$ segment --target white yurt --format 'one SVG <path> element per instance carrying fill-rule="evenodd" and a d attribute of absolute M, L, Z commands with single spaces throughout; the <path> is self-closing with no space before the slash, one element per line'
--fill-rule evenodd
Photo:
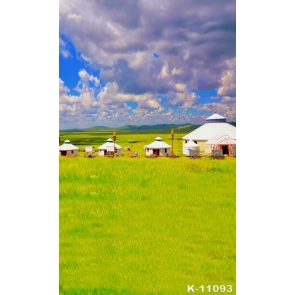
<path fill-rule="evenodd" d="M 213 149 L 216 150 L 222 150 L 222 155 L 236 156 L 236 140 L 227 135 L 218 135 L 208 140 L 205 144 L 205 153 L 211 153 Z"/>
<path fill-rule="evenodd" d="M 114 143 L 113 139 L 109 138 L 104 144 L 99 147 L 98 148 L 98 152 L 99 156 L 104 156 L 108 153 L 106 152 L 114 152 L 114 148 L 117 156 L 122 155 L 122 147 L 117 144 L 114 144 Z"/>
<path fill-rule="evenodd" d="M 62 156 L 78 156 L 78 147 L 75 146 L 71 144 L 69 140 L 66 140 L 59 148 L 59 154 Z"/>
<path fill-rule="evenodd" d="M 190 151 L 200 151 L 200 147 L 198 143 L 197 145 L 194 141 L 190 140 L 188 142 L 183 145 L 183 154 L 188 156 L 190 155 Z"/>
<path fill-rule="evenodd" d="M 167 156 L 171 155 L 171 146 L 168 144 L 162 141 L 162 138 L 158 137 L 157 137 L 154 142 L 153 142 L 150 144 L 145 146 L 146 155 L 152 155 L 152 154 L 156 156 Z"/>
<path fill-rule="evenodd" d="M 188 134 L 182 137 L 183 141 L 183 149 L 185 148 L 184 145 L 190 141 L 194 142 L 200 146 L 200 151 L 205 153 L 205 143 L 210 139 L 216 136 L 226 135 L 232 138 L 232 139 L 236 139 L 236 127 L 226 122 L 226 118 L 220 115 L 215 112 L 214 114 L 206 119 L 206 123 Z"/>

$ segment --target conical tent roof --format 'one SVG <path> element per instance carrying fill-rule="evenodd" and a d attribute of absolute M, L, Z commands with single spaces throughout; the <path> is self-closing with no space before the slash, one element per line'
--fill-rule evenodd
<path fill-rule="evenodd" d="M 153 142 L 150 144 L 145 146 L 145 148 L 154 149 L 167 148 L 171 148 L 171 146 L 164 142 L 162 140 L 160 137 L 157 137 L 154 142 Z"/>
<path fill-rule="evenodd" d="M 226 118 L 216 113 L 214 113 L 214 114 L 210 116 L 207 118 L 206 117 L 206 121 L 209 120 L 215 120 L 222 119 L 226 119 Z"/>
<path fill-rule="evenodd" d="M 107 149 L 109 147 L 113 147 L 114 145 L 114 141 L 110 138 L 105 142 L 107 143 L 105 143 L 98 148 L 99 149 L 104 150 L 102 149 Z M 115 147 L 118 149 L 122 149 L 122 147 L 117 144 L 115 144 Z"/>
<path fill-rule="evenodd" d="M 215 136 L 207 141 L 206 140 L 206 144 L 210 144 L 215 145 L 213 144 L 223 145 L 221 144 L 228 145 L 234 145 L 236 144 L 236 140 L 225 134 L 223 135 L 219 135 Z"/>
<path fill-rule="evenodd" d="M 190 140 L 185 144 L 184 143 L 184 147 L 198 147 L 199 145 L 194 142 Z"/>
<path fill-rule="evenodd" d="M 206 119 L 206 123 L 188 134 L 181 138 L 184 140 L 208 140 L 214 137 L 214 136 L 226 134 L 235 140 L 236 136 L 236 127 L 226 122 L 226 119 L 218 114 L 216 114 L 216 113 Z"/>
<path fill-rule="evenodd" d="M 78 147 L 75 146 L 71 144 L 69 140 L 68 139 L 64 141 L 64 144 L 59 147 L 59 151 L 65 151 L 74 150 L 78 150 Z"/>

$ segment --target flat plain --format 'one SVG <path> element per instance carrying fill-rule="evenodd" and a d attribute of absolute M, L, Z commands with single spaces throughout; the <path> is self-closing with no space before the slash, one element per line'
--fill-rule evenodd
<path fill-rule="evenodd" d="M 60 294 L 134 294 L 138 295 L 157 294 L 186 294 L 188 285 L 200 286 L 231 285 L 234 290 L 230 293 L 235 295 L 236 238 L 236 159 L 228 157 L 223 160 L 213 160 L 208 157 L 193 159 L 183 156 L 174 159 L 168 158 L 146 159 L 142 147 L 159 136 L 169 144 L 169 134 L 126 134 L 118 136 L 117 143 L 122 146 L 130 145 L 140 153 L 140 157 L 130 158 L 126 153 L 123 157 L 109 158 L 105 157 L 85 158 L 83 152 L 74 158 L 59 157 L 59 232 Z M 69 139 L 79 147 L 102 144 L 113 134 L 84 134 L 64 133 L 61 140 Z"/>

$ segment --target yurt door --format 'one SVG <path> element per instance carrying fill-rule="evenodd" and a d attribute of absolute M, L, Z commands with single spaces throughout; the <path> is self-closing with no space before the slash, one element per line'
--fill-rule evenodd
<path fill-rule="evenodd" d="M 153 154 L 157 156 L 159 155 L 159 150 L 153 150 Z"/>
<path fill-rule="evenodd" d="M 223 154 L 226 155 L 224 154 L 229 154 L 228 146 L 226 145 L 227 146 L 222 146 Z"/>

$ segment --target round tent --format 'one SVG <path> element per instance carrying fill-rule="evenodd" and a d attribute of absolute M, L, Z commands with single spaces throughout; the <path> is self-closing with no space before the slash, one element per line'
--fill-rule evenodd
<path fill-rule="evenodd" d="M 75 146 L 71 144 L 69 140 L 68 139 L 64 141 L 64 144 L 59 147 L 59 152 L 61 156 L 78 156 L 78 147 Z"/>
<path fill-rule="evenodd" d="M 215 136 L 207 141 L 205 144 L 205 153 L 211 153 L 213 149 L 214 150 L 222 150 L 222 153 L 225 154 L 232 156 L 235 156 L 236 154 L 236 140 L 225 134 L 226 135 L 219 135 Z"/>
<path fill-rule="evenodd" d="M 191 140 L 188 141 L 188 142 L 183 145 L 183 154 L 188 155 L 190 155 L 190 151 L 196 151 L 194 150 L 198 151 L 200 150 L 200 146 L 193 141 Z"/>
<path fill-rule="evenodd" d="M 168 144 L 162 141 L 162 138 L 158 137 L 155 140 L 155 141 L 150 144 L 145 146 L 146 155 L 152 155 L 152 154 L 156 156 L 167 156 L 171 155 L 171 146 Z"/>
<path fill-rule="evenodd" d="M 186 143 L 191 140 L 200 145 L 200 151 L 205 152 L 206 154 L 205 147 L 205 143 L 210 139 L 216 136 L 220 136 L 225 134 L 229 136 L 233 139 L 236 139 L 236 127 L 226 122 L 226 118 L 216 113 L 215 112 L 212 116 L 208 117 L 203 125 L 188 134 L 183 137 L 182 136 L 183 142 L 183 148 Z"/>
<path fill-rule="evenodd" d="M 104 156 L 108 154 L 113 154 L 115 150 L 116 155 L 122 155 L 122 147 L 117 144 L 114 144 L 114 143 L 113 139 L 109 138 L 104 144 L 99 147 L 98 148 L 98 152 L 100 156 Z"/>

